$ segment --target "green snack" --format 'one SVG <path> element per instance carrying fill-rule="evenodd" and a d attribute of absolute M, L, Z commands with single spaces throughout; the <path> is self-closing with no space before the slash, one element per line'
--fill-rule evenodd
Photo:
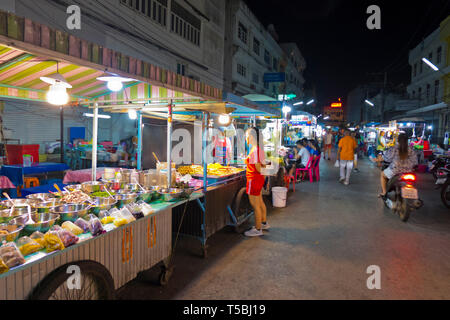
<path fill-rule="evenodd" d="M 112 192 L 110 194 L 109 194 L 106 192 L 96 192 L 91 194 L 91 197 L 96 198 L 107 198 L 111 196 L 109 195 L 111 194 L 113 196 L 116 194 Z"/>

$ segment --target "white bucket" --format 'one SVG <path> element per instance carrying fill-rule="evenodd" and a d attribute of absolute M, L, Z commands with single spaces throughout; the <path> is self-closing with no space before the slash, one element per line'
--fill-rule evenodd
<path fill-rule="evenodd" d="M 273 206 L 277 208 L 282 208 L 286 207 L 286 204 L 288 189 L 284 187 L 276 187 L 272 188 L 272 194 Z"/>

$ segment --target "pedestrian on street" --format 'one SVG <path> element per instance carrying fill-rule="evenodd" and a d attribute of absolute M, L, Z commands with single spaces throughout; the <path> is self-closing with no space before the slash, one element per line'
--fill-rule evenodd
<path fill-rule="evenodd" d="M 258 237 L 263 235 L 263 230 L 269 230 L 270 226 L 267 222 L 267 210 L 262 196 L 262 192 L 265 182 L 265 177 L 261 174 L 262 168 L 266 167 L 264 151 L 262 143 L 263 140 L 259 129 L 254 127 L 246 131 L 246 138 L 247 144 L 252 146 L 251 151 L 245 161 L 247 165 L 246 178 L 247 176 L 247 193 L 249 197 L 250 203 L 254 210 L 255 220 L 255 226 L 249 231 L 245 232 L 245 236 L 250 237 Z"/>
<path fill-rule="evenodd" d="M 325 160 L 328 153 L 328 161 L 332 160 L 331 159 L 331 151 L 332 145 L 333 135 L 330 129 L 328 129 L 325 138 L 324 158 Z"/>
<path fill-rule="evenodd" d="M 354 160 L 354 156 L 355 150 L 357 146 L 356 140 L 350 136 L 350 131 L 345 129 L 344 133 L 344 137 L 340 141 L 338 147 L 338 159 L 340 162 L 340 178 L 339 182 L 349 186 L 349 181 L 351 173 L 353 168 Z"/>
<path fill-rule="evenodd" d="M 355 130 L 351 135 L 355 140 L 357 142 L 357 146 L 354 151 L 354 168 L 353 170 L 358 173 L 359 172 L 358 165 L 358 157 L 359 145 L 358 141 L 359 141 L 357 136 L 357 132 Z"/>

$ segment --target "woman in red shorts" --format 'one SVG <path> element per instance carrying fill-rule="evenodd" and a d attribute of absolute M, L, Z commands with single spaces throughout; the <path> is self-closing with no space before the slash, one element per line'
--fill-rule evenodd
<path fill-rule="evenodd" d="M 260 142 L 262 141 L 260 131 L 258 128 L 252 128 L 246 131 L 246 140 L 248 145 L 251 146 L 251 151 L 245 161 L 247 165 L 247 170 L 246 174 L 247 180 L 247 193 L 249 197 L 250 203 L 254 210 L 255 218 L 255 226 L 244 234 L 248 237 L 258 237 L 263 235 L 263 230 L 269 230 L 270 228 L 267 222 L 267 210 L 262 197 L 262 190 L 264 186 L 265 180 L 264 176 L 261 173 L 261 169 L 265 167 L 265 160 L 264 151 Z"/>

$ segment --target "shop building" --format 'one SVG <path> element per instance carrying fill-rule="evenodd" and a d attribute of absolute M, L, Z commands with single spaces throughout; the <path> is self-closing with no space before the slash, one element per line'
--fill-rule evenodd
<path fill-rule="evenodd" d="M 244 96 L 251 94 L 260 94 L 276 98 L 282 94 L 294 94 L 298 97 L 302 97 L 302 90 L 304 82 L 303 72 L 306 67 L 306 63 L 297 46 L 293 43 L 279 44 L 279 38 L 272 24 L 265 28 L 242 0 L 231 0 L 226 2 L 226 17 L 225 50 L 224 89 L 237 95 Z M 264 82 L 264 75 L 271 73 L 285 73 L 285 82 Z"/>
<path fill-rule="evenodd" d="M 410 51 L 409 58 L 409 63 L 412 69 L 411 82 L 407 89 L 409 97 L 418 101 L 417 107 L 405 114 L 410 115 L 417 115 L 424 118 L 429 126 L 430 130 L 427 135 L 431 133 L 433 142 L 437 142 L 442 143 L 446 131 L 448 131 L 448 111 L 444 111 L 448 109 L 448 100 L 444 91 L 448 89 L 448 75 L 450 71 L 450 67 L 448 64 L 448 55 L 449 45 L 447 40 L 450 36 L 449 28 L 450 19 L 448 18 L 441 23 L 439 28 L 429 35 L 418 45 Z M 423 61 L 424 57 L 440 70 L 438 71 L 434 70 Z"/>

